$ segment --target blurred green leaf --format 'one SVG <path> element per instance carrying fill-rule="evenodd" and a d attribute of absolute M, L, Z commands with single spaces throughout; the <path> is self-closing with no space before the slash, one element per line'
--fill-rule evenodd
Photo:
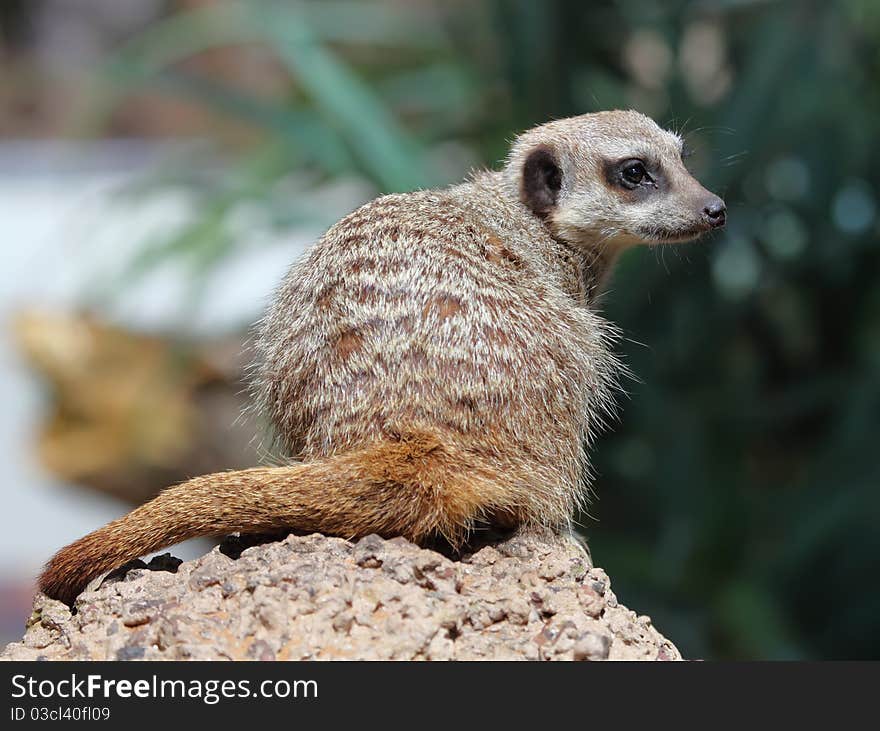
<path fill-rule="evenodd" d="M 328 123 L 341 129 L 349 143 L 352 153 L 385 189 L 393 191 L 409 190 L 428 186 L 433 181 L 424 163 L 422 150 L 367 85 L 329 51 L 322 47 L 302 17 L 297 17 L 286 11 L 267 15 L 265 30 L 285 64 L 324 115 Z"/>

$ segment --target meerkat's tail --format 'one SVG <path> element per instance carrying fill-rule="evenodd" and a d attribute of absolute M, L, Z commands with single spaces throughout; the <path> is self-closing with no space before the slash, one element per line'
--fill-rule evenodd
<path fill-rule="evenodd" d="M 351 538 L 369 534 L 402 535 L 416 542 L 436 533 L 457 544 L 475 522 L 503 502 L 503 480 L 489 468 L 469 464 L 434 437 L 421 436 L 382 443 L 313 462 L 204 475 L 165 490 L 153 500 L 60 550 L 47 564 L 39 580 L 40 589 L 49 596 L 70 604 L 92 579 L 139 556 L 194 537 L 288 529 L 315 531 Z"/>

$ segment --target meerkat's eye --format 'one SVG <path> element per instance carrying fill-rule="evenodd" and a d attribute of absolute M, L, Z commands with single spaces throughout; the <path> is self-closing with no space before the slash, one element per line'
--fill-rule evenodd
<path fill-rule="evenodd" d="M 621 180 L 625 186 L 631 189 L 651 180 L 643 162 L 639 160 L 629 160 L 622 165 L 621 172 Z"/>

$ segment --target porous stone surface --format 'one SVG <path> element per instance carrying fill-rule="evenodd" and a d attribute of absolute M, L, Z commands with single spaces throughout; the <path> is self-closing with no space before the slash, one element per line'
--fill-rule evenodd
<path fill-rule="evenodd" d="M 218 547 L 199 559 L 182 563 L 164 558 L 148 568 L 144 564 L 81 594 L 73 613 L 64 605 L 38 593 L 23 641 L 6 646 L 0 659 L 108 659 L 131 660 L 226 659 L 283 660 L 287 659 L 516 660 L 679 660 L 679 651 L 654 628 L 649 617 L 639 616 L 619 603 L 602 568 L 591 568 L 587 555 L 572 542 L 539 535 L 523 534 L 481 547 L 457 561 L 399 538 L 387 540 L 372 535 L 355 542 L 318 535 L 297 536 L 238 550 Z"/>

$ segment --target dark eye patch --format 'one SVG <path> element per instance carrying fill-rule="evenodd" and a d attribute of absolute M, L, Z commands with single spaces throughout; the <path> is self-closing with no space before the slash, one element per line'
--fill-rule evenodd
<path fill-rule="evenodd" d="M 634 201 L 643 199 L 660 190 L 661 186 L 665 187 L 666 179 L 659 165 L 651 161 L 638 158 L 627 158 L 620 160 L 608 161 L 604 162 L 604 172 L 606 184 L 611 188 Z"/>

